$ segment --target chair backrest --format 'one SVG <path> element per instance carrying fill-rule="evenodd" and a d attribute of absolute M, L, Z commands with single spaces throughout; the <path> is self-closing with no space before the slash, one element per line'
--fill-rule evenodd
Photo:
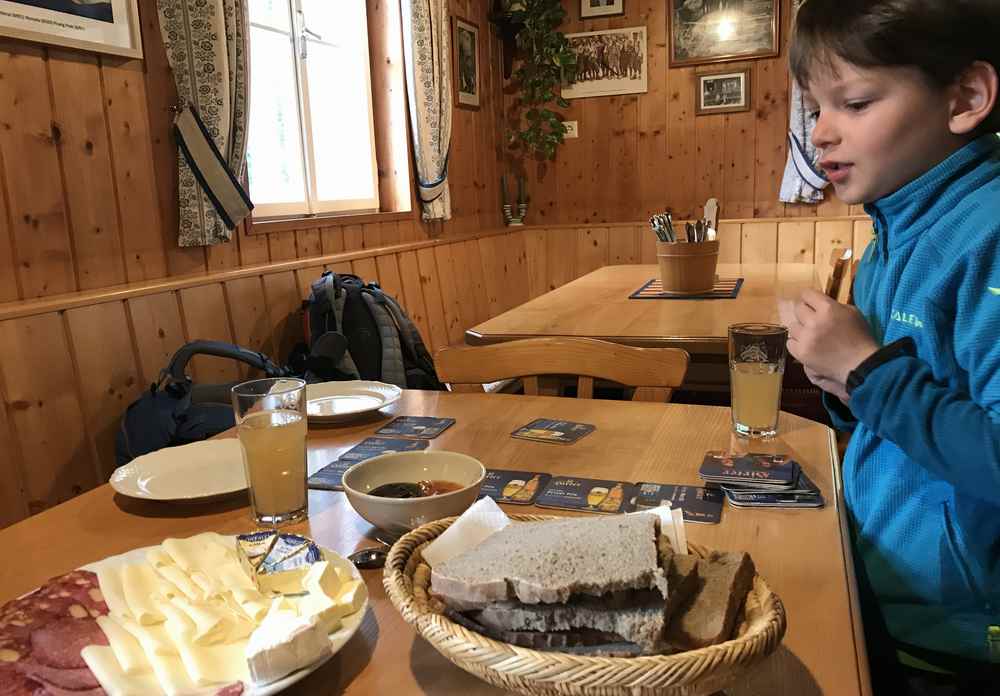
<path fill-rule="evenodd" d="M 539 393 L 539 375 L 577 375 L 577 395 L 581 398 L 593 398 L 593 382 L 595 378 L 614 382 L 636 388 L 632 399 L 638 401 L 668 401 L 673 388 L 682 384 L 690 357 L 685 350 L 670 348 L 637 348 L 589 338 L 552 337 L 517 340 L 484 346 L 456 346 L 443 348 L 436 353 L 435 362 L 440 380 L 451 384 L 454 391 L 482 391 L 482 384 L 510 378 L 522 378 L 525 394 L 535 395 Z"/>
<path fill-rule="evenodd" d="M 851 268 L 848 277 L 849 286 L 847 296 L 847 304 L 854 305 L 854 282 L 860 261 L 860 259 L 855 258 L 851 263 Z"/>
<path fill-rule="evenodd" d="M 850 261 L 853 254 L 852 250 L 841 247 L 837 247 L 832 250 L 830 258 L 830 264 L 832 268 L 831 273 L 826 282 L 825 294 L 832 299 L 838 300 L 845 275 L 849 267 Z"/>

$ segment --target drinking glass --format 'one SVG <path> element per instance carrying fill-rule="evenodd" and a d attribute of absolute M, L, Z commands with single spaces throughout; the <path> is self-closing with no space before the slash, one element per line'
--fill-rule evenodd
<path fill-rule="evenodd" d="M 305 381 L 293 378 L 267 378 L 245 382 L 232 387 L 232 399 L 248 485 L 252 513 L 258 525 L 272 527 L 300 520 L 307 515 L 306 454 L 306 438 L 307 430 Z"/>
<path fill-rule="evenodd" d="M 729 330 L 729 356 L 733 427 L 736 434 L 743 437 L 758 438 L 772 437 L 776 434 L 780 407 L 781 387 L 786 358 L 787 328 L 779 325 L 752 323 L 730 325 Z"/>

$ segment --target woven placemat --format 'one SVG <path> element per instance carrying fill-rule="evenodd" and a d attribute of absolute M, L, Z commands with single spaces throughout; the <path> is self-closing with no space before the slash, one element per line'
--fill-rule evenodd
<path fill-rule="evenodd" d="M 665 293 L 662 289 L 662 282 L 658 277 L 648 281 L 636 291 L 629 295 L 629 299 L 660 299 L 683 300 L 706 299 L 731 299 L 736 297 L 743 283 L 744 278 L 721 278 L 717 279 L 712 290 L 706 293 L 694 294 L 685 294 Z"/>

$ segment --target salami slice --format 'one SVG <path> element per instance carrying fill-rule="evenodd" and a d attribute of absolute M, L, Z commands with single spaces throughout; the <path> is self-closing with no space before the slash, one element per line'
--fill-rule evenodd
<path fill-rule="evenodd" d="M 90 617 L 82 619 L 62 618 L 52 621 L 31 633 L 31 654 L 39 662 L 47 666 L 63 669 L 86 668 L 86 664 L 80 654 L 81 650 L 88 645 L 109 645 L 108 640 L 96 621 Z"/>
<path fill-rule="evenodd" d="M 241 682 L 234 682 L 234 683 L 221 688 L 216 692 L 214 696 L 241 696 L 244 691 L 244 684 Z"/>
<path fill-rule="evenodd" d="M 44 685 L 58 687 L 65 689 L 77 691 L 96 688 L 100 688 L 100 684 L 89 668 L 63 669 L 53 668 L 40 663 L 30 656 L 15 663 L 16 669 L 25 676 Z"/>
<path fill-rule="evenodd" d="M 13 663 L 0 662 L 0 696 L 33 696 L 38 685 L 29 680 L 21 674 L 14 668 Z"/>
<path fill-rule="evenodd" d="M 61 688 L 48 685 L 39 689 L 34 692 L 34 696 L 108 696 L 104 689 L 99 687 L 95 689 L 75 690 Z"/>

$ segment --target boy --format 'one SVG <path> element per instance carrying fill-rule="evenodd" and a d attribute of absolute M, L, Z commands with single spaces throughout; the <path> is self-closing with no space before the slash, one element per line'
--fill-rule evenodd
<path fill-rule="evenodd" d="M 1000 62 L 1000 4 L 995 0 L 807 0 L 797 18 L 790 66 L 816 118 L 812 139 L 820 154 L 820 164 L 843 202 L 862 203 L 874 222 L 875 238 L 860 263 L 854 289 L 857 308 L 841 305 L 812 290 L 796 301 L 787 350 L 803 363 L 811 380 L 825 391 L 824 399 L 838 427 L 854 430 L 843 466 L 844 493 L 850 519 L 875 693 L 1000 693 L 996 669 L 1000 622 L 1000 136 L 1000 109 L 997 105 Z"/>

